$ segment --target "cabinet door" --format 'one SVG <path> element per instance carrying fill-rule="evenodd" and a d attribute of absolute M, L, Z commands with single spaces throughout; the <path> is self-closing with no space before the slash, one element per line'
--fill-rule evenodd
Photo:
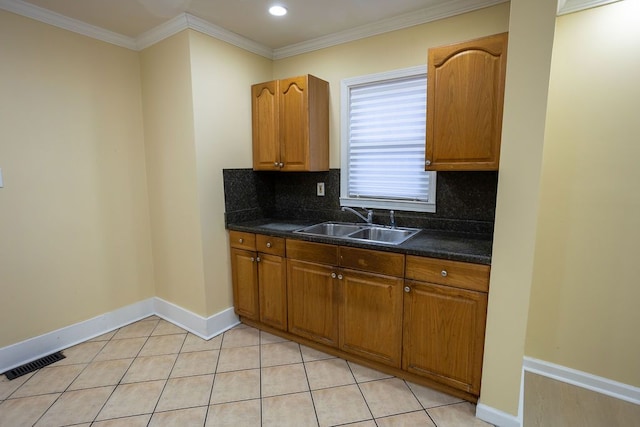
<path fill-rule="evenodd" d="M 280 80 L 279 85 L 279 106 L 281 154 L 283 164 L 282 171 L 303 171 L 309 169 L 308 161 L 309 155 L 309 110 L 307 76 L 298 77 Z"/>
<path fill-rule="evenodd" d="M 425 376 L 467 392 L 478 395 L 480 390 L 480 384 L 487 304 L 487 294 L 444 286 L 420 282 L 406 281 L 409 292 L 404 292 L 403 369 L 413 373 Z"/>
<path fill-rule="evenodd" d="M 497 170 L 499 162 L 506 66 L 507 32 L 463 43 L 428 49 L 426 160 L 427 170 L 445 171 L 450 170 Z"/>
<path fill-rule="evenodd" d="M 260 320 L 261 322 L 282 330 L 286 330 L 287 326 L 286 264 L 283 257 L 261 253 L 259 253 L 260 261 L 258 264 L 259 288 L 260 312 Z"/>
<path fill-rule="evenodd" d="M 252 86 L 252 121 L 253 143 L 253 170 L 279 170 L 281 161 L 280 154 L 279 127 L 278 88 L 278 81 L 271 81 Z"/>
<path fill-rule="evenodd" d="M 234 306 L 236 314 L 255 320 L 259 320 L 259 314 L 258 279 L 256 261 L 256 253 L 254 252 L 235 248 L 231 248 L 231 257 L 232 277 L 234 301 Z"/>
<path fill-rule="evenodd" d="M 288 323 L 289 332 L 296 334 L 327 345 L 336 347 L 338 343 L 338 281 L 331 276 L 335 274 L 335 269 L 330 266 L 288 259 L 287 264 Z"/>
<path fill-rule="evenodd" d="M 399 368 L 401 363 L 403 279 L 375 274 L 344 270 L 339 281 L 341 285 L 342 300 L 340 316 L 340 349 L 357 354 L 379 362 Z"/>

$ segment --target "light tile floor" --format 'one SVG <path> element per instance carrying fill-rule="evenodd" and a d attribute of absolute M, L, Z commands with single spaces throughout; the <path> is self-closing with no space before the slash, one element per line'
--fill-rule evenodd
<path fill-rule="evenodd" d="M 160 318 L 153 316 L 62 351 L 66 358 L 38 371 L 10 381 L 3 375 L 0 380 L 0 426 L 91 426 L 102 427 L 171 426 L 190 427 L 313 426 L 390 427 L 435 427 L 489 426 L 474 416 L 475 405 L 441 393 L 346 361 L 241 324 L 207 342 Z"/>

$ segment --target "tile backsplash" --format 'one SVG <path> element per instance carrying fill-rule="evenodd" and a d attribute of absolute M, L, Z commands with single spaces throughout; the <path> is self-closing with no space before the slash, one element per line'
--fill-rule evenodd
<path fill-rule="evenodd" d="M 354 215 L 340 211 L 340 169 L 332 169 L 326 172 L 305 172 L 293 173 L 271 172 L 258 172 L 251 169 L 224 169 L 223 174 L 225 201 L 225 219 L 227 224 L 245 222 L 263 218 L 284 219 L 302 219 L 321 222 L 330 220 L 354 222 L 358 220 Z M 493 233 L 497 188 L 498 172 L 439 172 L 437 176 L 436 197 L 436 213 L 429 213 L 396 211 L 396 221 L 399 226 L 488 234 Z M 374 223 L 389 224 L 389 212 L 385 210 L 374 210 Z M 318 182 L 325 182 L 325 196 L 316 196 L 316 186 Z"/>

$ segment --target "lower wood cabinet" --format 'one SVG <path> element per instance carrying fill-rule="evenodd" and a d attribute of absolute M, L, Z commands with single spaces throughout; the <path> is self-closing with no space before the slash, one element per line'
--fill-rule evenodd
<path fill-rule="evenodd" d="M 487 305 L 487 294 L 447 286 L 407 280 L 404 301 L 403 358 L 402 368 L 410 372 L 421 375 L 475 395 L 479 395 Z"/>
<path fill-rule="evenodd" d="M 362 356 L 368 359 L 399 368 L 401 364 L 402 326 L 402 292 L 404 265 L 404 255 L 293 240 L 287 240 L 287 276 L 289 332 L 344 351 Z"/>
<path fill-rule="evenodd" d="M 480 390 L 489 280 L 489 266 L 394 253 L 243 233 L 230 232 L 235 311 L 256 326 L 264 325 L 283 332 L 289 338 L 318 344 L 327 351 L 347 358 L 354 357 L 358 361 L 415 381 L 416 379 L 475 402 Z"/>
<path fill-rule="evenodd" d="M 338 347 L 338 284 L 336 280 L 335 268 L 332 266 L 297 260 L 287 259 L 288 296 L 288 320 L 289 332 L 332 347 Z"/>
<path fill-rule="evenodd" d="M 232 247 L 230 251 L 231 253 L 232 279 L 233 287 L 234 307 L 236 314 L 254 320 L 259 320 L 259 305 L 258 278 L 256 264 L 256 252 Z"/>
<path fill-rule="evenodd" d="M 407 255 L 406 261 L 403 338 L 403 369 L 476 396 L 479 395 L 482 367 L 490 269 L 490 266 Z"/>
<path fill-rule="evenodd" d="M 375 361 L 399 368 L 401 363 L 402 337 L 402 323 L 403 279 L 394 277 L 343 269 L 340 282 L 342 294 L 340 308 L 340 348 L 345 351 L 359 355 Z"/>
<path fill-rule="evenodd" d="M 276 328 L 283 330 L 287 329 L 286 279 L 286 262 L 283 257 L 269 254 L 259 254 L 258 271 L 259 307 L 259 317 L 261 322 Z"/>
<path fill-rule="evenodd" d="M 234 305 L 236 314 L 268 325 L 281 330 L 287 330 L 286 277 L 286 264 L 284 256 L 284 239 L 272 237 L 231 231 L 230 236 L 232 277 L 234 296 Z"/>

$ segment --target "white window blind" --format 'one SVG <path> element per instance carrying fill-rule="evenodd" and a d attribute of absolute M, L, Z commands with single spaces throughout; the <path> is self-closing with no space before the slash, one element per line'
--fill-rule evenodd
<path fill-rule="evenodd" d="M 343 205 L 391 208 L 413 210 L 434 211 L 424 206 L 429 205 L 434 209 L 434 173 L 424 172 L 426 119 L 426 72 L 416 73 L 413 68 L 408 75 L 345 85 L 348 91 L 346 124 L 346 142 L 346 159 L 343 158 L 343 185 L 341 201 Z"/>

